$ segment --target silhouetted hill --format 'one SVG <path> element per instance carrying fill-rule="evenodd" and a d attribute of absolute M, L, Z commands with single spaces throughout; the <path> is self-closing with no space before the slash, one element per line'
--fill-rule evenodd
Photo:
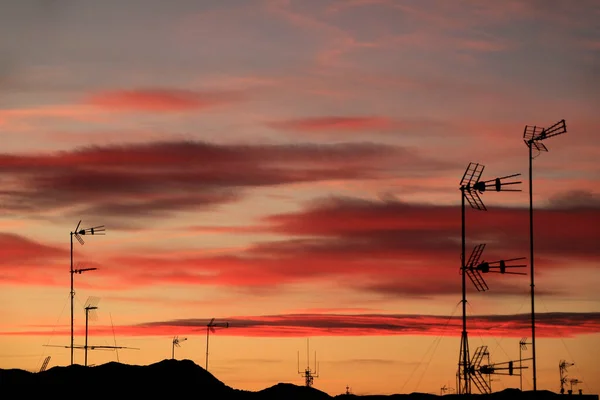
<path fill-rule="evenodd" d="M 113 362 L 92 367 L 86 367 L 79 365 L 53 367 L 38 374 L 17 369 L 0 370 L 0 393 L 9 397 L 28 398 L 35 395 L 53 396 L 58 395 L 73 397 L 77 393 L 85 397 L 99 398 L 106 396 L 113 399 L 150 397 L 175 395 L 201 399 L 208 398 L 222 398 L 244 400 L 325 400 L 329 399 L 344 400 L 356 399 L 365 400 L 433 400 L 439 396 L 421 393 L 386 395 L 370 395 L 366 396 L 346 395 L 331 396 L 317 389 L 286 383 L 280 383 L 271 387 L 255 392 L 234 389 L 224 384 L 207 371 L 190 360 L 165 360 L 146 366 L 130 365 Z M 463 395 L 449 394 L 444 396 L 445 400 L 475 399 L 480 400 L 503 400 L 526 399 L 557 400 L 566 396 L 547 391 L 523 392 L 517 389 L 508 389 L 487 395 Z M 578 400 L 599 400 L 597 395 L 582 395 L 574 394 Z"/>
<path fill-rule="evenodd" d="M 287 383 L 279 383 L 279 384 L 263 390 L 256 392 L 257 398 L 267 400 L 283 399 L 290 400 L 302 400 L 306 399 L 317 400 L 332 399 L 332 397 L 328 394 L 312 387 L 300 386 Z"/>

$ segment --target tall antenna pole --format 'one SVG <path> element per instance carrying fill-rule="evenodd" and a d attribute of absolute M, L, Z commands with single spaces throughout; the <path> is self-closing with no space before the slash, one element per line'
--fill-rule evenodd
<path fill-rule="evenodd" d="M 210 325 L 211 324 L 207 325 L 207 332 L 206 351 L 206 355 L 205 366 L 205 370 L 208 371 L 208 364 L 209 346 L 209 339 Z"/>
<path fill-rule="evenodd" d="M 95 310 L 98 309 L 97 305 L 100 299 L 96 297 L 89 297 L 86 302 L 84 307 L 85 313 L 85 340 L 84 351 L 85 355 L 84 362 L 84 366 L 87 366 L 88 354 L 88 323 L 89 319 L 90 311 L 92 311 L 92 319 L 96 320 L 97 316 Z"/>
<path fill-rule="evenodd" d="M 85 242 L 81 236 L 86 234 L 91 235 L 105 235 L 105 227 L 102 225 L 84 229 L 80 229 L 81 219 L 77 225 L 74 231 L 70 232 L 70 289 L 71 329 L 71 338 L 70 342 L 71 356 L 71 365 L 73 365 L 74 359 L 73 360 L 74 350 L 74 298 L 75 294 L 74 287 L 74 279 L 73 275 L 76 273 L 82 274 L 80 273 L 87 271 L 95 270 L 98 268 L 93 268 L 73 269 L 73 237 L 75 237 L 82 246 Z"/>
<path fill-rule="evenodd" d="M 466 231 L 465 224 L 466 220 L 465 215 L 465 200 L 464 189 L 460 189 L 464 192 L 461 197 L 461 235 L 462 239 L 461 248 L 461 262 L 462 284 L 462 326 L 461 343 L 463 372 L 464 388 L 464 392 L 460 392 L 461 389 L 459 384 L 459 393 L 467 394 L 471 394 L 469 375 L 469 353 L 467 329 L 466 306 L 466 272 L 465 274 L 466 266 Z"/>
<path fill-rule="evenodd" d="M 470 162 L 464 173 L 460 183 L 461 199 L 461 262 L 462 304 L 462 329 L 458 370 L 457 374 L 458 394 L 471 394 L 471 367 L 469 357 L 469 350 L 467 328 L 466 306 L 467 302 L 466 295 L 466 275 L 469 274 L 469 277 L 480 291 L 485 288 L 481 286 L 483 281 L 474 280 L 475 276 L 471 265 L 473 260 L 469 260 L 469 267 L 468 269 L 466 258 L 466 236 L 465 199 L 469 202 L 470 207 L 477 210 L 483 211 L 487 210 L 478 193 L 483 193 L 487 190 L 492 188 L 496 191 L 521 191 L 517 189 L 505 189 L 504 186 L 520 184 L 520 181 L 512 181 L 506 182 L 506 179 L 513 178 L 521 174 L 515 174 L 484 181 L 479 180 L 485 167 L 481 164 Z M 478 257 L 479 252 L 474 252 L 475 256 Z M 462 385 L 460 381 L 464 381 Z"/>
<path fill-rule="evenodd" d="M 207 332 L 206 353 L 206 357 L 205 368 L 207 372 L 208 370 L 208 365 L 209 345 L 209 335 L 210 331 L 211 331 L 215 332 L 215 328 L 228 328 L 229 326 L 229 322 L 214 322 L 216 318 L 212 318 L 210 322 L 207 325 Z"/>
<path fill-rule="evenodd" d="M 89 310 L 86 306 L 85 311 L 85 347 L 84 345 L 85 352 L 84 350 L 85 355 L 84 362 L 84 366 L 87 366 L 88 352 L 88 328 Z"/>
<path fill-rule="evenodd" d="M 309 357 L 309 338 L 307 338 L 307 368 L 311 367 L 310 366 Z"/>
<path fill-rule="evenodd" d="M 530 233 L 529 237 L 530 241 L 530 276 L 531 308 L 532 356 L 533 378 L 533 391 L 537 392 L 536 344 L 535 329 L 535 305 L 534 260 L 534 235 L 533 212 L 533 147 L 539 152 L 547 152 L 548 150 L 543 141 L 548 138 L 562 134 L 567 132 L 565 119 L 563 119 L 547 128 L 527 125 L 524 130 L 523 139 L 528 148 L 529 164 L 529 227 Z"/>
<path fill-rule="evenodd" d="M 535 280 L 534 271 L 534 237 L 533 202 L 533 164 L 532 145 L 530 142 L 528 146 L 529 160 L 529 226 L 530 230 L 529 234 L 530 248 L 530 289 L 531 311 L 532 357 L 533 381 L 533 391 L 537 392 L 536 344 L 535 327 L 535 287 L 534 278 Z"/>
<path fill-rule="evenodd" d="M 73 231 L 70 234 L 70 365 L 73 365 L 74 359 L 74 290 L 73 253 Z"/>

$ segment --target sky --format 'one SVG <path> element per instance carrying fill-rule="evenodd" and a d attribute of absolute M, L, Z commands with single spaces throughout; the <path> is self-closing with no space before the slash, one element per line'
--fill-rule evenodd
<path fill-rule="evenodd" d="M 229 323 L 210 334 L 208 370 L 228 386 L 257 391 L 283 381 L 303 385 L 298 369 L 319 367 L 313 386 L 335 396 L 349 386 L 354 394 L 439 393 L 442 386 L 455 389 L 461 330 L 461 178 L 470 162 L 483 164 L 482 181 L 519 173 L 519 192 L 486 191 L 480 195 L 488 211 L 466 208 L 466 251 L 485 243 L 482 262 L 524 257 L 522 275 L 484 274 L 489 290 L 479 293 L 467 279 L 469 350 L 487 345 L 490 364 L 531 357 L 531 345 L 519 352 L 519 340 L 531 337 L 530 318 L 528 149 L 522 138 L 525 125 L 546 127 L 565 119 L 568 133 L 544 141 L 549 152 L 533 152 L 535 251 L 537 388 L 559 391 L 559 361 L 574 363 L 567 373 L 585 393 L 600 393 L 600 246 L 600 114 L 600 5 L 597 1 L 535 0 L 487 2 L 468 0 L 263 0 L 177 1 L 2 0 L 0 8 L 0 367 L 38 371 L 45 357 L 51 356 L 49 366 L 70 365 L 70 323 L 70 244 L 72 240 L 74 268 L 98 268 L 75 276 L 75 345 L 84 344 L 86 300 L 96 297 L 98 309 L 89 322 L 89 345 L 131 347 L 119 350 L 89 350 L 90 365 L 115 361 L 144 366 L 173 356 L 206 366 L 207 322 Z M 106 235 L 82 236 L 84 246 L 70 236 L 80 221 L 83 229 L 105 225 Z M 520 387 L 519 376 L 492 375 L 492 390 Z M 524 391 L 534 387 L 530 360 L 521 377 Z M 83 350 L 75 349 L 75 363 L 84 363 Z"/>

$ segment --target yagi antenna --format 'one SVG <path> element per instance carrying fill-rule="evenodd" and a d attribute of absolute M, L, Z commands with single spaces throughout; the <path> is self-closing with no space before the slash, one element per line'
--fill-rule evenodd
<path fill-rule="evenodd" d="M 215 328 L 228 328 L 229 326 L 229 322 L 215 322 L 215 318 L 212 318 L 208 324 L 206 325 L 207 327 L 206 353 L 205 370 L 208 371 L 209 346 L 209 340 L 210 332 L 215 332 Z"/>
<path fill-rule="evenodd" d="M 172 341 L 172 359 L 175 359 L 174 354 L 175 347 L 180 347 L 180 343 L 187 340 L 187 338 L 181 338 L 181 339 L 177 336 L 175 336 Z"/>

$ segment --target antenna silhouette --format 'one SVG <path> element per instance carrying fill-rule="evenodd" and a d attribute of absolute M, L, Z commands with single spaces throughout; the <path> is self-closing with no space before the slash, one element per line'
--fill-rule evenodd
<path fill-rule="evenodd" d="M 440 395 L 443 395 L 447 393 L 453 393 L 454 391 L 455 390 L 451 387 L 448 387 L 445 383 L 440 389 Z"/>
<path fill-rule="evenodd" d="M 458 394 L 471 394 L 471 376 L 469 372 L 471 370 L 468 341 L 466 310 L 466 279 L 468 275 L 478 291 L 489 290 L 480 273 L 486 268 L 479 269 L 475 267 L 479 260 L 483 247 L 475 248 L 469 261 L 466 260 L 466 202 L 468 202 L 471 208 L 481 211 L 487 211 L 486 207 L 479 196 L 492 187 L 494 191 L 520 191 L 520 189 L 511 189 L 506 187 L 522 183 L 511 179 L 521 174 L 513 174 L 485 181 L 479 180 L 486 166 L 471 162 L 467 167 L 460 182 L 461 200 L 461 267 L 462 289 L 462 328 L 460 350 L 457 375 L 457 386 Z"/>
<path fill-rule="evenodd" d="M 175 347 L 180 347 L 180 343 L 187 340 L 187 338 L 185 338 L 179 339 L 178 336 L 175 336 L 172 341 L 172 359 L 174 359 L 174 351 Z"/>
<path fill-rule="evenodd" d="M 532 349 L 533 385 L 533 392 L 537 391 L 536 345 L 535 336 L 535 309 L 534 254 L 534 237 L 533 214 L 533 149 L 535 148 L 539 155 L 543 152 L 549 152 L 543 141 L 548 138 L 560 135 L 567 132 L 565 119 L 562 119 L 548 128 L 544 128 L 536 126 L 527 125 L 524 130 L 523 139 L 528 148 L 529 176 L 529 198 L 530 262 L 531 314 Z"/>
<path fill-rule="evenodd" d="M 489 358 L 490 355 L 487 346 L 481 346 L 476 349 L 471 362 L 469 372 L 475 385 L 482 394 L 489 394 L 492 392 L 491 387 L 491 374 L 502 375 L 520 375 L 521 369 L 525 369 L 528 367 L 516 366 L 514 360 L 498 363 L 490 363 Z M 488 375 L 488 380 L 486 381 L 482 375 Z M 519 374 L 515 374 L 514 370 L 519 370 Z M 483 363 L 485 357 L 487 360 L 487 364 Z"/>
<path fill-rule="evenodd" d="M 115 343 L 115 346 L 99 345 L 88 345 L 89 320 L 93 321 L 97 320 L 97 314 L 96 310 L 98 309 L 97 305 L 101 299 L 97 297 L 89 296 L 84 305 L 85 317 L 85 345 L 71 345 L 67 346 L 57 345 L 42 345 L 46 347 L 56 347 L 76 349 L 83 349 L 85 353 L 85 358 L 84 365 L 87 366 L 88 356 L 88 350 L 116 350 L 118 359 L 118 349 L 130 349 L 139 350 L 139 348 L 120 346 L 116 346 L 116 339 L 114 335 L 114 325 L 113 328 L 113 335 Z M 111 317 L 111 326 L 112 324 L 112 315 Z"/>
<path fill-rule="evenodd" d="M 304 371 L 300 371 L 299 356 L 299 350 L 298 353 L 298 372 L 305 380 L 305 386 L 312 387 L 313 385 L 314 378 L 319 377 L 318 372 L 318 366 L 316 356 L 316 350 L 315 355 L 314 361 L 315 365 L 314 371 L 310 369 L 309 351 L 309 340 L 307 337 L 307 365 Z"/>
<path fill-rule="evenodd" d="M 532 358 L 523 359 L 522 356 L 522 351 L 527 350 L 527 345 L 532 343 L 528 343 L 526 336 L 519 341 L 519 364 L 520 370 L 522 367 L 522 361 L 527 360 L 531 360 Z M 522 385 L 522 374 L 519 374 L 520 380 L 520 388 L 521 392 L 523 390 Z"/>
<path fill-rule="evenodd" d="M 87 235 L 105 235 L 105 229 L 103 225 L 89 228 L 84 228 L 80 229 L 81 221 L 80 219 L 74 231 L 70 232 L 70 294 L 71 328 L 71 336 L 70 340 L 71 346 L 71 360 L 70 362 L 73 366 L 74 359 L 74 355 L 73 351 L 74 347 L 74 299 L 75 295 L 74 286 L 74 274 L 76 273 L 80 274 L 87 271 L 95 270 L 98 268 L 93 268 L 73 269 L 73 238 L 74 236 L 81 245 L 85 243 L 82 236 Z"/>
<path fill-rule="evenodd" d="M 88 297 L 84 307 L 85 311 L 85 343 L 84 347 L 85 359 L 84 366 L 87 366 L 88 354 L 88 320 L 90 319 L 94 321 L 97 320 L 97 304 L 99 303 L 100 299 L 96 297 Z"/>
<path fill-rule="evenodd" d="M 228 322 L 223 322 L 219 323 L 215 322 L 215 318 L 212 318 L 208 324 L 207 325 L 207 334 L 206 351 L 206 355 L 205 370 L 208 371 L 208 367 L 209 347 L 209 338 L 210 332 L 216 333 L 215 332 L 215 328 L 226 328 L 230 327 Z"/>
<path fill-rule="evenodd" d="M 567 373 L 568 367 L 575 365 L 574 363 L 570 363 L 562 359 L 559 363 L 560 385 L 560 394 L 564 394 L 565 391 L 564 386 L 567 382 L 568 377 L 566 373 Z"/>

